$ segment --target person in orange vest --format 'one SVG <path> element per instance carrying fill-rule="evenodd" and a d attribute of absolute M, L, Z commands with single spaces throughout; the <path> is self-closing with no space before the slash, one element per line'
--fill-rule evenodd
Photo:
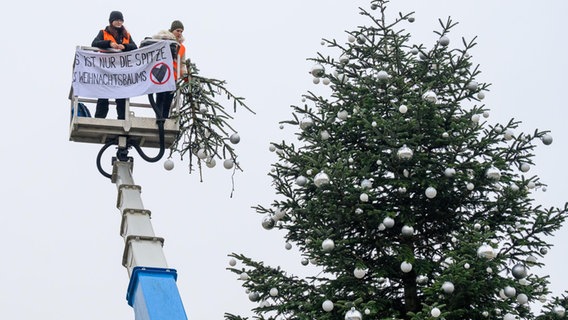
<path fill-rule="evenodd" d="M 111 11 L 109 18 L 109 25 L 99 32 L 92 42 L 91 46 L 110 51 L 130 51 L 138 48 L 130 34 L 123 25 L 124 21 L 123 14 L 119 11 Z M 96 101 L 97 102 L 95 114 L 95 118 L 106 118 L 109 108 L 109 100 L 101 98 Z M 120 99 L 115 99 L 117 111 L 118 119 L 125 119 L 125 111 L 126 99 L 122 98 Z"/>
<path fill-rule="evenodd" d="M 185 53 L 186 53 L 186 49 L 184 45 L 185 38 L 183 37 L 184 27 L 183 23 L 178 20 L 174 20 L 171 24 L 169 31 L 174 35 L 176 39 L 179 44 L 178 55 L 181 64 L 179 67 L 180 71 L 180 75 L 177 74 L 178 70 L 177 61 L 176 57 L 174 57 L 174 65 L 176 80 L 179 78 L 186 78 L 188 70 L 187 69 Z"/>
<path fill-rule="evenodd" d="M 188 70 L 186 64 L 185 47 L 182 43 L 186 40 L 183 36 L 184 27 L 181 21 L 174 19 L 169 30 L 162 30 L 151 38 L 154 39 L 175 41 L 177 45 L 172 51 L 174 78 L 176 82 L 180 79 L 187 80 L 188 74 Z M 174 95 L 174 92 L 160 92 L 156 94 L 155 106 L 154 110 L 156 114 L 156 119 L 168 119 Z"/>

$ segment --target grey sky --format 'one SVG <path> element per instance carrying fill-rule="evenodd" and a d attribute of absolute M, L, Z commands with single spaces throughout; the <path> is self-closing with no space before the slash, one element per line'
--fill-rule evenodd
<path fill-rule="evenodd" d="M 250 208 L 257 204 L 269 205 L 275 197 L 267 174 L 276 156 L 268 151 L 269 142 L 291 136 L 292 129 L 279 130 L 277 122 L 289 118 L 291 105 L 300 103 L 301 94 L 309 90 L 326 90 L 313 85 L 308 74 L 311 63 L 305 60 L 321 49 L 320 38 L 348 40 L 344 32 L 366 22 L 358 14 L 358 6 L 368 7 L 369 1 L 310 0 L 268 1 L 255 0 L 164 3 L 163 9 L 148 1 L 121 1 L 79 2 L 14 1 L 9 10 L 2 10 L 0 22 L 6 33 L 3 42 L 4 76 L 2 80 L 5 113 L 1 145 L 3 152 L 0 165 L 4 170 L 2 188 L 3 224 L 0 271 L 0 319 L 134 319 L 133 313 L 125 299 L 128 277 L 121 263 L 123 241 L 119 234 L 120 216 L 116 206 L 116 188 L 96 170 L 95 157 L 101 146 L 68 142 L 69 101 L 72 61 L 76 45 L 89 45 L 97 32 L 107 24 L 110 10 L 123 11 L 126 25 L 137 43 L 179 19 L 185 23 L 188 55 L 205 76 L 228 80 L 228 89 L 244 97 L 258 115 L 237 111 L 235 125 L 242 137 L 237 149 L 244 172 L 235 174 L 235 193 L 231 199 L 231 172 L 220 166 L 204 171 L 204 183 L 197 174 L 187 174 L 187 162 L 176 161 L 176 168 L 168 173 L 160 163 L 150 164 L 135 156 L 134 179 L 141 187 L 145 207 L 152 211 L 152 222 L 157 235 L 165 238 L 165 255 L 171 267 L 178 270 L 178 285 L 189 319 L 221 319 L 224 312 L 247 314 L 253 303 L 249 302 L 239 281 L 226 270 L 229 252 L 240 252 L 296 273 L 304 273 L 297 252 L 285 250 L 280 233 L 261 229 L 261 217 Z M 565 16 L 568 6 L 565 1 L 495 1 L 409 0 L 393 2 L 388 12 L 391 18 L 400 12 L 415 11 L 416 23 L 407 26 L 415 42 L 431 46 L 437 38 L 431 31 L 439 27 L 437 20 L 450 16 L 460 23 L 450 35 L 452 47 L 459 45 L 461 37 L 479 36 L 472 60 L 482 66 L 479 81 L 493 83 L 485 101 L 491 110 L 490 123 L 503 122 L 513 118 L 523 121 L 523 130 L 550 129 L 555 142 L 550 146 L 539 145 L 533 172 L 549 185 L 547 193 L 535 192 L 536 203 L 561 206 L 568 198 L 564 190 L 568 176 L 565 162 L 568 131 L 566 124 L 565 80 L 567 71 Z M 556 244 L 544 261 L 549 265 L 541 272 L 550 274 L 556 294 L 568 287 L 565 275 L 566 227 L 553 239 Z M 106 153 L 105 167 L 110 171 L 110 152 Z"/>

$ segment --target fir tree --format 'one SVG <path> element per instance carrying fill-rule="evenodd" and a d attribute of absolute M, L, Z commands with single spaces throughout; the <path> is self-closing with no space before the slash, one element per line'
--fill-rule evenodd
<path fill-rule="evenodd" d="M 282 123 L 299 126 L 295 142 L 273 143 L 279 159 L 270 174 L 278 197 L 270 206 L 256 205 L 256 212 L 264 215 L 263 228 L 284 230 L 286 241 L 296 245 L 302 256 L 302 264 L 315 264 L 319 273 L 305 278 L 294 276 L 277 267 L 271 267 L 240 254 L 232 254 L 230 271 L 238 275 L 251 300 L 260 302 L 253 310 L 259 319 L 530 319 L 554 319 L 563 317 L 567 303 L 565 295 L 545 301 L 541 314 L 529 306 L 549 293 L 547 278 L 533 272 L 543 264 L 539 260 L 552 245 L 544 240 L 559 229 L 566 218 L 568 208 L 547 208 L 534 204 L 533 193 L 546 186 L 538 177 L 530 174 L 536 143 L 550 144 L 553 140 L 548 131 L 518 132 L 520 122 L 513 119 L 504 124 L 490 124 L 486 118 L 489 109 L 481 102 L 491 85 L 478 81 L 480 70 L 472 61 L 470 52 L 477 42 L 461 39 L 455 49 L 450 32 L 456 24 L 451 18 L 440 20 L 439 40 L 430 46 L 413 44 L 403 27 L 414 20 L 412 14 L 400 14 L 391 21 L 386 14 L 387 1 L 373 0 L 369 11 L 360 7 L 362 15 L 368 17 L 369 24 L 348 33 L 349 41 L 345 44 L 332 40 L 324 40 L 337 56 L 318 55 L 313 61 L 314 82 L 322 81 L 330 86 L 332 94 L 325 98 L 308 91 L 304 106 L 293 106 L 293 118 Z M 226 314 L 227 319 L 243 319 L 238 315 Z"/>

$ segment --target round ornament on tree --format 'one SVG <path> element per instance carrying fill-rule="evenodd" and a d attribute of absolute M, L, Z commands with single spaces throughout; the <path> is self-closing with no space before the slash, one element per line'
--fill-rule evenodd
<path fill-rule="evenodd" d="M 517 279 L 522 279 L 526 277 L 527 275 L 527 271 L 524 265 L 520 264 L 515 264 L 517 265 L 514 265 L 511 271 L 514 278 L 515 277 Z"/>
<path fill-rule="evenodd" d="M 329 312 L 333 310 L 334 306 L 333 302 L 329 300 L 325 300 L 322 304 L 322 309 L 327 312 Z"/>
<path fill-rule="evenodd" d="M 328 175 L 324 172 L 323 171 L 316 174 L 316 176 L 314 178 L 314 184 L 318 187 L 320 187 L 326 185 L 330 183 L 330 179 Z"/>
<path fill-rule="evenodd" d="M 331 239 L 325 239 L 322 243 L 322 247 L 323 251 L 328 252 L 332 251 L 333 250 L 335 245 L 333 240 Z"/>
<path fill-rule="evenodd" d="M 229 138 L 230 142 L 234 144 L 238 144 L 240 141 L 240 137 L 238 133 L 233 133 Z"/>
<path fill-rule="evenodd" d="M 488 260 L 492 260 L 496 255 L 494 248 L 487 244 L 483 244 L 478 248 L 477 253 L 478 257 L 483 258 Z"/>
<path fill-rule="evenodd" d="M 360 312 L 353 307 L 346 313 L 345 318 L 345 320 L 362 320 L 362 316 Z"/>
<path fill-rule="evenodd" d="M 272 217 L 273 216 L 267 215 L 269 216 L 265 216 L 262 220 L 262 227 L 267 230 L 270 230 L 274 228 L 276 222 L 275 221 Z"/>
<path fill-rule="evenodd" d="M 164 167 L 164 169 L 168 170 L 166 171 L 171 171 L 174 167 L 174 163 L 171 159 L 167 159 L 164 163 L 163 165 Z"/>
<path fill-rule="evenodd" d="M 402 146 L 402 147 L 398 149 L 397 154 L 398 158 L 402 160 L 408 160 L 412 158 L 413 156 L 413 151 L 405 145 Z"/>

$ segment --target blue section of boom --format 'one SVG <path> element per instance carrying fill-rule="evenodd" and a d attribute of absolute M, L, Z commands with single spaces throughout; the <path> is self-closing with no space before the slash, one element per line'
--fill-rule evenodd
<path fill-rule="evenodd" d="M 133 307 L 136 320 L 187 320 L 187 316 L 176 284 L 177 274 L 176 270 L 172 269 L 144 267 L 135 267 L 130 278 L 130 282 L 128 287 L 127 298 L 129 305 Z"/>

